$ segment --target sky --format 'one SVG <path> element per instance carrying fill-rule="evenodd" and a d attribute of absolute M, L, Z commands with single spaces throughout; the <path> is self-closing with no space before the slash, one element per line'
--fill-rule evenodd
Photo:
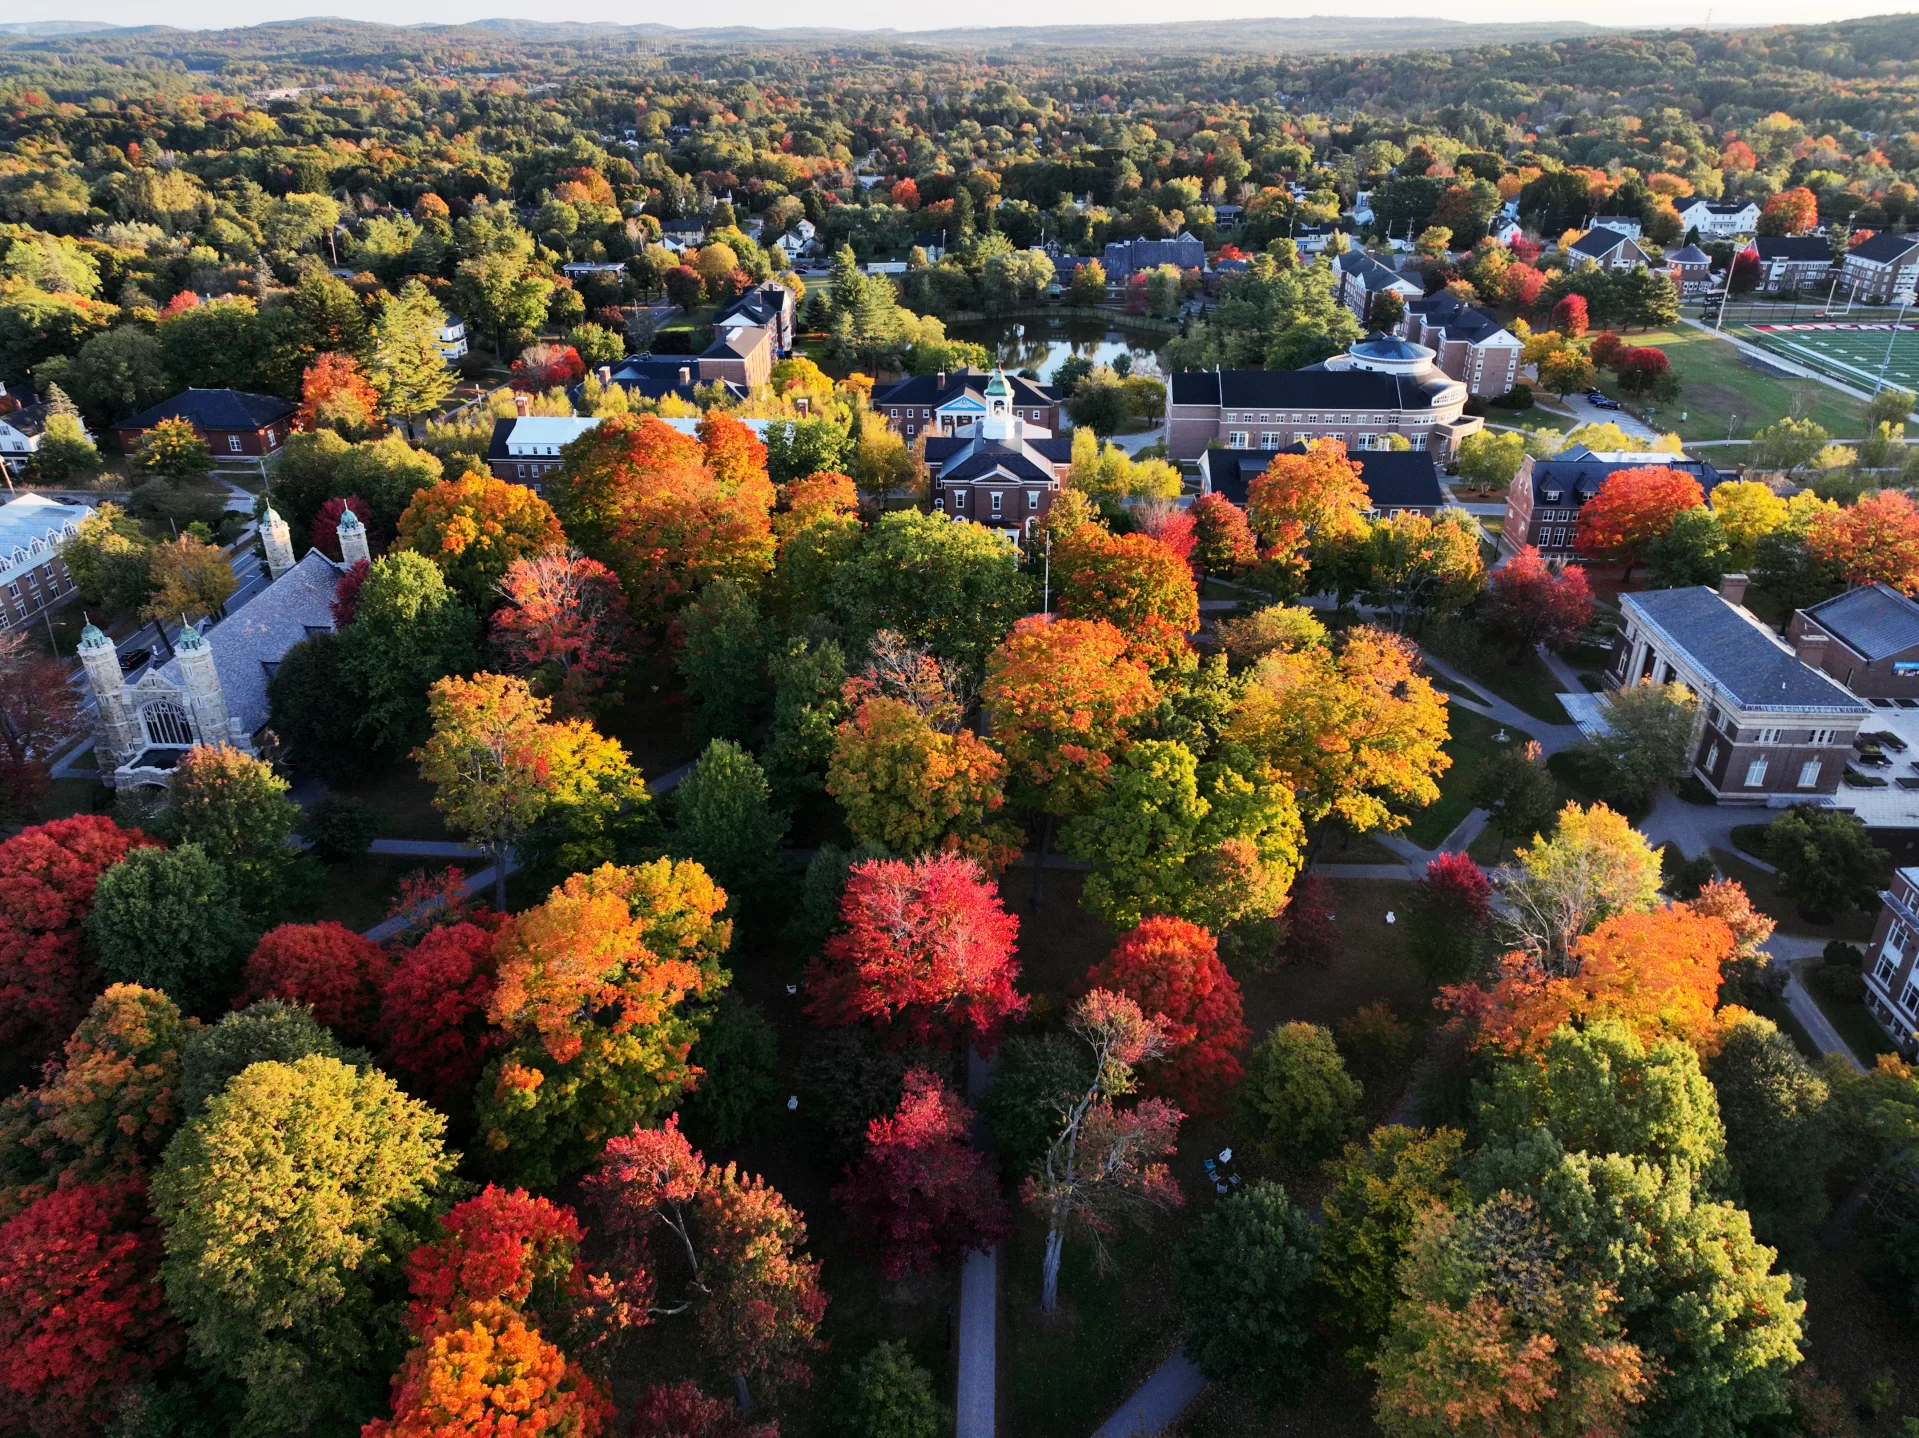
<path fill-rule="evenodd" d="M 1188 0 L 1174 8 L 1159 0 L 976 0 L 962 7 L 900 6 L 896 0 L 835 0 L 796 5 L 792 0 L 737 0 L 708 12 L 690 6 L 636 6 L 629 0 L 353 0 L 201 0 L 189 7 L 146 0 L 15 0 L 7 20 L 83 19 L 121 25 L 166 24 L 182 27 L 223 27 L 320 15 L 402 24 L 447 23 L 494 17 L 634 23 L 650 20 L 696 27 L 706 12 L 719 24 L 912 30 L 960 25 L 1155 23 L 1181 18 L 1269 18 L 1334 14 L 1384 17 L 1409 13 L 1467 21 L 1502 21 L 1547 17 L 1545 12 L 1499 0 L 1347 0 L 1331 7 L 1326 0 Z M 1735 23 L 1745 25 L 1831 20 L 1890 12 L 1884 0 L 1700 0 L 1614 0 L 1577 18 L 1629 28 Z"/>

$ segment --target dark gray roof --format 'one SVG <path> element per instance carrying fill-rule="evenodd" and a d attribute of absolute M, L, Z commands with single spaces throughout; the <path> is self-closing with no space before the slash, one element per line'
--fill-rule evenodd
<path fill-rule="evenodd" d="M 292 415 L 298 407 L 294 402 L 273 396 L 222 388 L 206 389 L 191 388 L 119 423 L 115 428 L 148 430 L 166 419 L 185 418 L 202 431 L 256 431 L 277 423 Z"/>
<path fill-rule="evenodd" d="M 969 368 L 950 372 L 943 388 L 938 383 L 938 376 L 933 374 L 909 376 L 893 384 L 875 389 L 870 402 L 875 410 L 891 405 L 940 406 L 966 392 L 983 398 L 989 374 Z M 1012 404 L 1016 407 L 1048 406 L 1061 403 L 1061 393 L 1054 387 L 1035 383 L 1010 372 L 1004 377 L 1012 392 Z"/>
<path fill-rule="evenodd" d="M 1532 471 L 1534 505 L 1550 504 L 1556 507 L 1577 506 L 1598 492 L 1607 477 L 1622 470 L 1655 466 L 1674 469 L 1693 476 L 1707 495 L 1725 478 L 1709 462 L 1679 455 L 1636 456 L 1628 460 L 1604 460 L 1587 447 L 1581 446 L 1544 461 L 1534 461 Z M 1562 497 L 1549 501 L 1545 496 L 1551 491 Z"/>
<path fill-rule="evenodd" d="M 1638 615 L 1663 634 L 1668 644 L 1686 652 L 1701 670 L 1745 708 L 1864 713 L 1866 707 L 1825 674 L 1802 663 L 1784 643 L 1707 587 L 1700 586 L 1621 594 L 1622 608 Z"/>
<path fill-rule="evenodd" d="M 1350 250 L 1338 257 L 1336 263 L 1340 269 L 1356 277 L 1367 291 L 1374 292 L 1404 284 L 1417 286 L 1417 281 L 1385 264 L 1373 256 L 1357 250 Z"/>
<path fill-rule="evenodd" d="M 1571 252 L 1597 260 L 1623 245 L 1634 243 L 1632 236 L 1616 230 L 1600 227 L 1592 230 L 1572 244 Z"/>
<path fill-rule="evenodd" d="M 770 338 L 768 330 L 758 326 L 748 326 L 720 331 L 702 354 L 701 358 L 746 358 L 758 351 Z"/>
<path fill-rule="evenodd" d="M 1349 456 L 1357 463 L 1372 506 L 1386 513 L 1403 508 L 1439 509 L 1446 501 L 1431 453 L 1423 448 L 1404 451 L 1376 450 L 1352 451 Z M 1278 451 L 1209 448 L 1202 453 L 1199 462 L 1211 488 L 1242 507 L 1246 504 L 1251 481 L 1266 470 L 1278 453 L 1305 453 L 1304 445 L 1297 443 Z"/>
<path fill-rule="evenodd" d="M 1919 246 L 1919 237 L 1912 234 L 1878 233 L 1851 249 L 1850 254 L 1866 260 L 1882 263 L 1888 263 L 1903 257 Z"/>
<path fill-rule="evenodd" d="M 1804 611 L 1808 618 L 1870 663 L 1919 646 L 1919 603 L 1884 584 L 1874 583 L 1837 595 Z"/>
<path fill-rule="evenodd" d="M 1709 265 L 1712 258 L 1697 246 L 1690 244 L 1666 254 L 1666 260 L 1670 263 L 1682 265 Z"/>
<path fill-rule="evenodd" d="M 1473 343 L 1481 342 L 1502 331 L 1504 327 L 1496 313 L 1489 308 L 1467 304 L 1454 295 L 1442 292 L 1426 298 L 1413 300 L 1407 306 L 1408 311 L 1428 325 L 1438 327 L 1448 339 Z"/>
<path fill-rule="evenodd" d="M 1804 236 L 1761 236 L 1753 242 L 1760 261 L 1783 260 L 1801 262 L 1831 262 L 1831 246 L 1823 235 Z"/>
<path fill-rule="evenodd" d="M 1451 390 L 1456 382 L 1442 376 L 1423 381 L 1413 376 L 1362 370 L 1329 370 L 1316 367 L 1296 370 L 1181 371 L 1171 376 L 1171 403 L 1183 405 L 1213 405 L 1229 409 L 1270 409 L 1371 411 L 1432 409 L 1437 394 Z"/>

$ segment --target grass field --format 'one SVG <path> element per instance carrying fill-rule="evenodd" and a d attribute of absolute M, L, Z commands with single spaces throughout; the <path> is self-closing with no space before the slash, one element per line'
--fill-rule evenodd
<path fill-rule="evenodd" d="M 1883 369 L 1885 382 L 1907 389 L 1919 389 L 1919 323 L 1896 324 L 1891 319 L 1757 324 L 1743 328 L 1741 337 L 1841 378 L 1869 388 L 1876 385 Z"/>
<path fill-rule="evenodd" d="M 1683 441 L 1750 439 L 1753 433 L 1783 416 L 1792 415 L 1814 419 L 1836 438 L 1858 439 L 1864 430 L 1858 403 L 1817 381 L 1785 379 L 1770 375 L 1743 362 L 1735 345 L 1708 332 L 1688 327 L 1672 330 L 1636 331 L 1624 337 L 1633 345 L 1663 349 L 1682 387 L 1677 401 L 1657 408 L 1650 421 L 1658 430 L 1677 432 Z M 1618 396 L 1616 378 L 1602 372 L 1601 389 Z M 1737 450 L 1726 457 L 1736 461 Z"/>

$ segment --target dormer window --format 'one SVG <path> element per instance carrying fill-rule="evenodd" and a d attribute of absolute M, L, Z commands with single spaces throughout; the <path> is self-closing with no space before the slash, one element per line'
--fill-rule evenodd
<path fill-rule="evenodd" d="M 1546 490 L 1543 495 L 1545 502 L 1552 504 L 1557 504 L 1561 502 L 1563 498 L 1563 491 L 1557 490 Z"/>

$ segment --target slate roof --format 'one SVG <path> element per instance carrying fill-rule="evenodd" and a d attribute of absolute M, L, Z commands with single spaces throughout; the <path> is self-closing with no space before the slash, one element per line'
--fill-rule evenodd
<path fill-rule="evenodd" d="M 723 330 L 717 333 L 713 341 L 702 354 L 701 358 L 747 358 L 771 341 L 768 330 L 759 326 L 743 326 L 738 328 Z"/>
<path fill-rule="evenodd" d="M 1711 257 L 1697 246 L 1689 244 L 1677 250 L 1669 252 L 1665 257 L 1668 263 L 1679 265 L 1710 265 Z"/>
<path fill-rule="evenodd" d="M 184 418 L 204 431 L 256 431 L 278 423 L 294 413 L 298 407 L 296 403 L 278 397 L 222 388 L 208 389 L 191 388 L 117 424 L 116 429 L 139 430 L 149 429 L 166 419 Z"/>
<path fill-rule="evenodd" d="M 1758 258 L 1763 262 L 1782 260 L 1793 262 L 1831 262 L 1831 246 L 1823 235 L 1803 236 L 1763 236 L 1756 239 L 1754 245 Z"/>
<path fill-rule="evenodd" d="M 1400 286 L 1419 287 L 1416 281 L 1370 255 L 1353 249 L 1338 257 L 1336 263 L 1341 270 L 1352 276 L 1370 293 Z"/>
<path fill-rule="evenodd" d="M 267 686 L 271 666 L 276 666 L 288 650 L 316 631 L 333 629 L 331 605 L 342 569 L 317 549 L 310 550 L 291 570 L 205 632 L 229 716 L 242 720 L 244 732 L 253 734 L 267 722 Z M 176 686 L 185 687 L 176 657 L 158 669 L 158 676 Z"/>
<path fill-rule="evenodd" d="M 1708 587 L 1697 586 L 1621 594 L 1621 606 L 1661 633 L 1667 647 L 1686 653 L 1698 668 L 1744 708 L 1864 713 L 1867 707 L 1822 672 L 1805 665 L 1780 639 Z"/>
<path fill-rule="evenodd" d="M 1807 618 L 1868 661 L 1874 662 L 1919 646 L 1919 603 L 1884 584 L 1874 583 L 1842 593 L 1805 610 Z"/>
<path fill-rule="evenodd" d="M 1357 463 L 1372 506 L 1385 513 L 1404 508 L 1439 509 L 1446 501 L 1430 451 L 1416 449 L 1404 451 L 1374 450 L 1349 452 L 1349 457 Z M 1209 448 L 1201 454 L 1200 464 L 1213 491 L 1244 507 L 1251 481 L 1265 470 L 1278 453 L 1305 453 L 1304 444 L 1296 443 L 1279 451 Z"/>
<path fill-rule="evenodd" d="M 37 402 L 19 407 L 0 415 L 0 423 L 4 423 L 23 436 L 30 437 L 43 433 L 48 418 L 52 412 L 51 405 L 46 402 Z"/>
<path fill-rule="evenodd" d="M 895 405 L 939 407 L 967 392 L 983 397 L 990 374 L 975 369 L 948 372 L 946 387 L 939 388 L 937 374 L 911 376 L 874 391 L 870 403 L 874 409 Z M 1014 407 L 1048 406 L 1062 403 L 1058 388 L 1033 382 L 1015 374 L 1006 374 Z"/>
<path fill-rule="evenodd" d="M 748 290 L 718 312 L 714 321 L 716 325 L 736 316 L 745 318 L 762 327 L 770 327 L 776 324 L 785 313 L 787 304 L 777 295 L 769 294 L 768 290 L 777 290 L 784 295 L 792 295 L 784 287 L 775 284 L 758 286 Z"/>
<path fill-rule="evenodd" d="M 963 435 L 927 437 L 926 456 L 929 467 L 941 481 L 979 481 L 1000 473 L 1024 481 L 1053 481 L 1056 467 L 1071 462 L 1071 439 L 1065 436 L 1023 437 L 1018 441 L 989 440 Z"/>
<path fill-rule="evenodd" d="M 1601 227 L 1593 229 L 1572 244 L 1570 248 L 1571 253 L 1597 260 L 1624 245 L 1634 243 L 1633 237 L 1622 232 Z"/>
<path fill-rule="evenodd" d="M 1724 477 L 1709 462 L 1686 456 L 1663 454 L 1599 454 L 1582 445 L 1543 461 L 1534 461 L 1532 472 L 1534 505 L 1550 504 L 1556 507 L 1576 506 L 1597 493 L 1607 477 L 1619 470 L 1652 466 L 1668 467 L 1693 476 L 1708 495 Z M 1549 501 L 1544 497 L 1548 491 L 1557 492 L 1563 497 Z"/>
<path fill-rule="evenodd" d="M 34 493 L 27 493 L 0 505 L 0 584 L 11 582 L 20 575 L 47 561 L 50 554 L 66 536 L 62 533 L 70 526 L 76 527 L 95 512 L 91 506 L 66 503 Z"/>
<path fill-rule="evenodd" d="M 1440 374 L 1424 380 L 1414 376 L 1363 370 L 1330 370 L 1316 367 L 1294 370 L 1181 371 L 1171 375 L 1171 404 L 1221 407 L 1230 411 L 1266 409 L 1357 411 L 1420 410 L 1433 408 L 1436 395 L 1452 391 L 1457 383 Z"/>
<path fill-rule="evenodd" d="M 1881 263 L 1889 263 L 1908 255 L 1915 247 L 1919 247 L 1919 237 L 1912 234 L 1879 233 L 1872 236 L 1849 251 L 1850 255 L 1866 260 Z"/>
<path fill-rule="evenodd" d="M 1496 313 L 1489 308 L 1467 304 L 1454 295 L 1442 292 L 1428 298 L 1413 300 L 1407 306 L 1408 311 L 1430 325 L 1439 327 L 1448 339 L 1473 343 L 1481 343 L 1503 334 L 1516 348 L 1519 342 L 1505 330 Z"/>

